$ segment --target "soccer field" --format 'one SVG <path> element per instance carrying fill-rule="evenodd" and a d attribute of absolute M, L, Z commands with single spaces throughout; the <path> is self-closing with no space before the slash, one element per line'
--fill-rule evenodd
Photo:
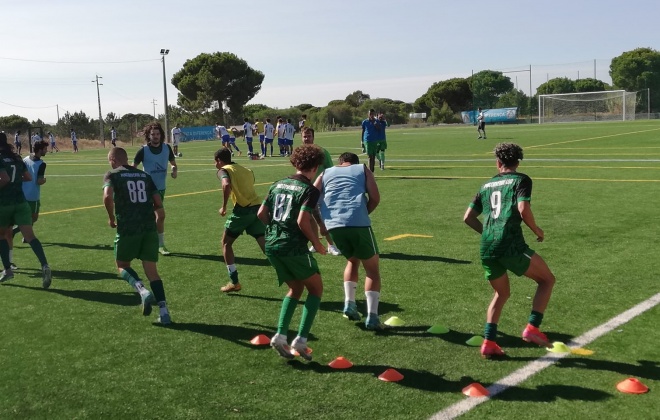
<path fill-rule="evenodd" d="M 385 171 L 375 170 L 382 201 L 371 217 L 381 253 L 381 319 L 398 316 L 406 325 L 375 333 L 342 317 L 344 257 L 317 256 L 326 290 L 310 338 L 314 361 L 285 361 L 269 348 L 251 345 L 253 336 L 274 333 L 285 288 L 278 287 L 274 272 L 251 237 L 241 236 L 234 245 L 243 291 L 226 296 L 218 289 L 229 280 L 219 246 L 225 219 L 218 214 L 222 199 L 213 159 L 217 141 L 185 143 L 180 146 L 179 178 L 169 179 L 166 197 L 166 243 L 172 255 L 158 261 L 174 324 L 166 328 L 154 324 L 156 316 L 141 317 L 138 296 L 116 273 L 112 248 L 114 236 L 102 204 L 102 179 L 109 167 L 104 149 L 46 155 L 48 181 L 42 188 L 42 213 L 35 227 L 54 273 L 50 290 L 42 290 L 39 265 L 28 245 L 15 240 L 14 261 L 20 267 L 14 279 L 0 286 L 0 376 L 0 418 L 201 418 L 426 419 L 467 398 L 460 389 L 476 381 L 487 387 L 549 353 L 521 340 L 536 285 L 530 279 L 512 277 L 510 298 L 500 320 L 498 342 L 509 356 L 501 361 L 481 360 L 478 348 L 465 345 L 470 336 L 482 335 L 486 309 L 493 295 L 478 260 L 479 236 L 462 222 L 463 213 L 481 185 L 497 172 L 492 150 L 498 142 L 516 142 L 524 148 L 525 157 L 519 169 L 534 180 L 532 205 L 537 223 L 545 232 L 545 241 L 539 244 L 525 227 L 527 243 L 545 259 L 558 280 L 541 328 L 551 340 L 567 343 L 660 292 L 654 261 L 658 260 L 657 193 L 660 183 L 660 120 L 621 123 L 487 126 L 488 140 L 477 140 L 476 127 L 457 126 L 417 129 L 389 129 Z M 571 354 L 465 413 L 464 418 L 658 418 L 660 361 L 658 332 L 660 313 L 657 305 L 584 346 L 592 355 Z M 265 195 L 271 183 L 295 171 L 284 157 L 252 161 L 243 156 L 234 160 L 254 170 L 258 193 Z M 358 152 L 359 132 L 317 133 L 316 141 L 336 158 L 342 151 Z M 616 384 L 633 376 L 651 388 L 647 394 L 633 395 L 617 392 Z M 391 367 L 405 376 L 397 383 L 382 382 L 376 377 Z M 342 355 L 355 365 L 348 370 L 333 370 L 327 364 Z M 425 331 L 434 324 L 449 327 L 448 334 L 432 335 Z M 303 308 L 299 307 L 291 325 L 296 328 Z M 358 291 L 359 308 L 365 295 Z M 131 159 L 138 147 L 128 149 Z M 139 262 L 133 266 L 142 275 Z"/>

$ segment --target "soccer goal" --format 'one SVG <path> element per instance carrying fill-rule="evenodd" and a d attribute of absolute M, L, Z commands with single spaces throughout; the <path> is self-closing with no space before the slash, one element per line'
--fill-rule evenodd
<path fill-rule="evenodd" d="M 628 92 L 621 90 L 610 91 L 575 93 L 561 94 L 539 95 L 539 123 L 570 122 L 597 121 L 626 121 L 635 120 L 636 92 Z"/>

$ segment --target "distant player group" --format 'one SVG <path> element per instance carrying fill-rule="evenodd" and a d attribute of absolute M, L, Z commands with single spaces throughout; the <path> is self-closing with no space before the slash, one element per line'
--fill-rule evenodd
<path fill-rule="evenodd" d="M 380 203 L 380 194 L 372 169 L 360 163 L 357 155 L 350 152 L 342 153 L 334 167 L 327 151 L 314 144 L 314 129 L 301 124 L 303 143 L 299 148 L 282 141 L 280 155 L 289 157 L 296 173 L 272 184 L 265 198 L 259 198 L 254 190 L 255 178 L 251 170 L 232 161 L 233 149 L 240 152 L 227 137 L 229 130 L 219 124 L 216 128 L 224 147 L 213 154 L 224 201 L 218 213 L 225 217 L 229 198 L 234 207 L 226 222 L 221 244 L 230 282 L 220 289 L 226 293 L 241 291 L 233 248 L 234 241 L 244 232 L 253 237 L 274 269 L 280 285 L 287 284 L 288 290 L 282 303 L 276 332 L 270 343 L 280 356 L 291 360 L 295 353 L 308 360 L 313 359 L 307 347 L 307 338 L 320 306 L 324 283 L 313 253 L 343 255 L 347 262 L 343 273 L 344 301 L 343 317 L 353 321 L 362 319 L 355 300 L 360 266 L 365 269 L 366 329 L 379 331 L 386 328 L 380 321 L 378 310 L 381 286 L 378 246 L 371 225 L 370 215 Z M 548 339 L 539 329 L 555 280 L 544 260 L 526 245 L 520 225 L 524 222 L 542 242 L 545 234 L 536 224 L 531 208 L 532 180 L 526 175 L 516 172 L 524 153 L 517 144 L 498 144 L 495 151 L 498 174 L 482 186 L 464 215 L 464 222 L 481 235 L 480 256 L 485 275 L 495 293 L 487 312 L 481 355 L 486 358 L 504 356 L 504 352 L 496 343 L 498 324 L 503 307 L 510 295 L 508 271 L 531 278 L 538 284 L 528 322 L 522 334 L 523 340 L 542 346 L 550 345 Z M 108 215 L 108 226 L 116 228 L 115 261 L 119 274 L 140 295 L 142 315 L 150 315 L 155 304 L 159 310 L 158 322 L 165 325 L 172 323 L 166 300 L 164 286 L 157 269 L 158 254 L 170 255 L 164 244 L 164 211 L 165 182 L 170 165 L 172 179 L 177 177 L 176 153 L 164 142 L 165 134 L 159 123 L 155 122 L 144 128 L 146 145 L 139 150 L 130 166 L 124 148 L 113 147 L 107 156 L 111 169 L 104 177 L 103 202 Z M 46 142 L 37 143 L 34 155 L 22 160 L 7 142 L 5 134 L 0 132 L 0 254 L 4 268 L 0 282 L 12 279 L 14 267 L 9 250 L 13 224 L 17 226 L 41 263 L 44 289 L 51 285 L 51 272 L 40 242 L 34 235 L 32 227 L 38 216 L 39 201 L 38 186 L 45 182 L 45 163 L 38 164 L 48 146 Z M 372 167 L 376 155 L 384 168 L 384 146 L 378 132 L 387 126 L 371 112 L 363 124 L 362 141 Z M 262 157 L 266 155 L 266 146 L 273 143 L 273 134 L 280 131 L 266 119 L 263 127 L 246 121 L 244 127 L 249 153 L 254 154 L 250 139 L 259 134 Z M 289 344 L 287 333 L 296 308 L 305 289 L 307 294 L 297 335 Z M 147 288 L 130 264 L 135 259 L 140 259 L 151 290 Z M 278 118 L 283 140 L 288 140 L 290 122 Z M 328 248 L 320 242 L 319 233 L 327 238 Z M 136 169 L 141 162 L 145 171 Z"/>

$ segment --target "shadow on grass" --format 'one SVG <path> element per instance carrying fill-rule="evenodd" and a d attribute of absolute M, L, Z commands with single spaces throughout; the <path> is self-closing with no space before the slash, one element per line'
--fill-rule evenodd
<path fill-rule="evenodd" d="M 382 253 L 378 255 L 382 259 L 387 259 L 407 261 L 418 261 L 435 262 L 439 262 L 451 264 L 472 264 L 472 261 L 460 260 L 449 258 L 437 256 L 417 255 L 406 254 L 400 253 Z"/>
<path fill-rule="evenodd" d="M 115 248 L 111 245 L 107 244 L 100 244 L 92 245 L 69 243 L 45 242 L 42 243 L 43 246 L 56 246 L 66 248 L 88 250 L 112 250 Z"/>
<path fill-rule="evenodd" d="M 180 331 L 186 331 L 218 338 L 229 341 L 241 346 L 253 349 L 270 349 L 270 346 L 255 346 L 250 343 L 251 339 L 260 334 L 264 334 L 263 329 L 248 328 L 240 326 L 207 324 L 197 323 L 185 323 L 175 322 L 170 325 L 164 326 L 157 324 L 153 325 L 171 330 Z"/>
<path fill-rule="evenodd" d="M 186 258 L 191 259 L 213 261 L 220 262 L 224 262 L 224 259 L 222 255 L 194 254 L 188 253 L 172 252 L 167 258 L 175 257 L 176 258 Z M 235 256 L 235 263 L 240 266 L 240 265 L 259 266 L 270 266 L 270 264 L 265 258 L 261 259 L 259 258 L 241 257 Z"/>
<path fill-rule="evenodd" d="M 52 270 L 53 281 L 62 280 L 72 280 L 76 281 L 80 280 L 87 281 L 116 280 L 117 278 L 115 273 L 102 272 L 87 270 L 74 270 L 68 271 L 56 270 Z M 15 279 L 19 280 L 22 276 L 26 276 L 30 278 L 42 278 L 42 270 L 35 268 L 21 268 L 15 271 Z"/>
<path fill-rule="evenodd" d="M 399 368 L 395 366 L 375 365 L 355 365 L 348 369 L 334 369 L 326 365 L 322 365 L 314 361 L 307 363 L 297 360 L 288 361 L 288 364 L 295 369 L 302 371 L 312 371 L 320 374 L 345 373 L 368 375 L 372 376 L 376 378 L 388 369 L 393 368 L 405 377 L 395 384 L 430 392 L 459 392 L 462 388 L 475 381 L 472 377 L 463 377 L 456 381 L 451 381 L 444 379 L 444 375 L 432 373 L 428 371 L 403 368 Z"/>
<path fill-rule="evenodd" d="M 139 306 L 141 301 L 138 295 L 133 292 L 108 292 L 89 290 L 65 290 L 54 288 L 44 289 L 41 287 L 24 286 L 19 284 L 6 283 L 5 286 L 36 290 L 42 291 L 48 293 L 58 294 L 66 297 L 94 302 L 123 306 Z"/>
<path fill-rule="evenodd" d="M 627 376 L 639 377 L 652 380 L 660 380 L 660 362 L 654 361 L 638 360 L 639 365 L 625 363 L 605 360 L 601 360 L 585 357 L 580 358 L 568 357 L 558 361 L 555 365 L 561 368 L 574 368 L 615 372 Z"/>
<path fill-rule="evenodd" d="M 611 397 L 609 393 L 599 390 L 590 389 L 585 387 L 557 384 L 555 385 L 543 385 L 539 386 L 535 389 L 528 389 L 517 387 L 512 387 L 494 397 L 494 399 L 505 401 L 554 402 L 558 400 L 597 402 L 605 400 Z"/>

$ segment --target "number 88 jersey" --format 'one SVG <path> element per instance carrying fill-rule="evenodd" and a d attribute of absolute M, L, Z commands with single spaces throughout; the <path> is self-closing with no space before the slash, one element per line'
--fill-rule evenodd
<path fill-rule="evenodd" d="M 130 166 L 122 166 L 107 172 L 104 178 L 104 188 L 108 186 L 113 188 L 113 197 L 115 204 L 115 211 L 117 226 L 117 233 L 131 235 L 151 231 L 156 229 L 153 199 L 153 195 L 158 193 L 152 178 L 145 172 Z"/>

